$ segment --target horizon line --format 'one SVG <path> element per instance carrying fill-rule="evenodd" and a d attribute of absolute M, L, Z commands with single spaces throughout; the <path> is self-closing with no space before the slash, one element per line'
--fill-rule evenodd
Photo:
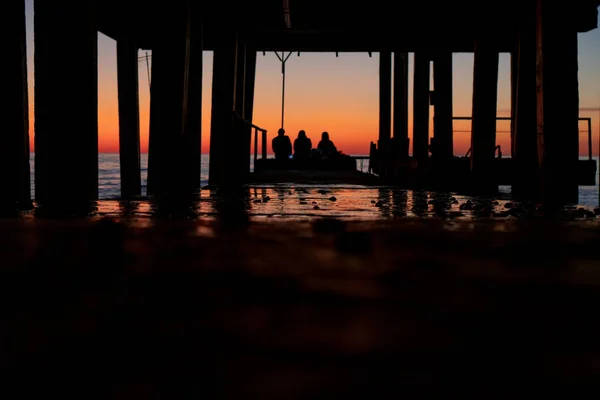
<path fill-rule="evenodd" d="M 350 156 L 369 156 L 369 154 L 367 153 L 343 153 Z M 98 154 L 111 154 L 118 155 L 121 153 L 117 152 L 109 152 L 99 151 Z M 587 158 L 588 154 L 586 153 L 584 154 L 580 154 L 579 156 L 580 158 L 584 157 Z M 463 157 L 466 155 L 464 154 L 454 154 L 455 157 Z M 502 159 L 503 158 L 512 158 L 511 155 L 503 155 Z M 596 155 L 594 154 L 593 153 L 592 158 L 596 158 L 600 157 L 600 154 Z M 210 156 L 210 153 L 201 153 L 201 155 L 206 156 Z M 148 154 L 148 152 L 140 152 L 140 154 Z M 31 151 L 30 150 L 30 154 L 35 154 L 35 152 Z M 268 153 L 269 155 L 273 155 L 273 153 Z M 259 154 L 259 159 L 261 159 L 260 156 Z M 412 154 L 409 155 L 412 157 Z M 250 154 L 253 155 L 253 153 Z"/>

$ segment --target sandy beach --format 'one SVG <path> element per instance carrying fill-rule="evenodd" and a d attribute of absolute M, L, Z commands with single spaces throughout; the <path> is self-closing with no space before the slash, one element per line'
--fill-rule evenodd
<path fill-rule="evenodd" d="M 500 384 L 503 391 L 521 391 L 522 386 L 563 382 L 598 382 L 600 361 L 600 327 L 595 316 L 600 305 L 600 219 L 577 221 L 537 219 L 495 221 L 416 219 L 359 222 L 334 220 L 271 222 L 155 218 L 147 227 L 105 218 L 94 220 L 37 219 L 1 222 L 1 289 L 3 313 L 1 363 L 6 376 L 43 382 L 44 390 L 60 389 L 62 393 L 77 392 L 82 387 L 104 398 L 150 398 L 197 395 L 218 397 L 305 398 L 317 396 L 359 397 L 400 393 L 406 389 L 397 383 L 432 384 L 423 393 L 443 387 L 464 394 L 487 395 Z M 20 393 L 38 392 L 40 385 L 20 387 Z"/>

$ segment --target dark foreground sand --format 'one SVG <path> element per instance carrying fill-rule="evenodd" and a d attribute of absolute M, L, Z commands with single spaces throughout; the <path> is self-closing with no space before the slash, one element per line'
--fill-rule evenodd
<path fill-rule="evenodd" d="M 523 398 L 522 386 L 535 386 L 538 393 L 557 383 L 600 382 L 600 219 L 589 221 L 404 221 L 236 224 L 156 220 L 149 228 L 126 226 L 109 221 L 0 221 L 0 301 L 2 313 L 0 355 L 4 391 L 16 389 L 19 399 L 33 391 L 46 397 L 74 393 L 80 398 L 152 399 L 157 398 L 395 398 L 412 390 L 405 384 L 436 384 L 417 388 L 418 395 L 440 390 L 443 398 L 453 397 L 456 392 L 502 398 L 509 391 Z"/>

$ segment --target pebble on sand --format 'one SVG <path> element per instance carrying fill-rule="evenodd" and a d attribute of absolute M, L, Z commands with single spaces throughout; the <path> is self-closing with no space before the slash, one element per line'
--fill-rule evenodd
<path fill-rule="evenodd" d="M 460 210 L 466 211 L 470 211 L 474 209 L 473 204 L 469 199 L 466 203 L 460 205 Z"/>

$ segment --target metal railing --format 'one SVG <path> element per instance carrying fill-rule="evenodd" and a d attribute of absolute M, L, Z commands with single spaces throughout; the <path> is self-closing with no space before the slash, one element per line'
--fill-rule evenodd
<path fill-rule="evenodd" d="M 258 127 L 254 125 L 251 126 L 254 130 L 254 162 L 256 162 L 258 158 L 258 136 L 259 130 L 261 133 L 261 141 L 262 151 L 261 158 L 266 160 L 267 156 L 267 131 Z"/>
<path fill-rule="evenodd" d="M 587 117 L 586 118 L 580 117 L 577 121 L 587 121 L 587 127 L 588 149 L 588 154 L 589 160 L 593 160 L 592 153 L 592 123 L 591 118 Z M 472 120 L 472 117 L 460 116 L 458 117 L 452 117 L 453 120 Z M 496 120 L 503 120 L 510 121 L 513 119 L 510 117 L 497 117 Z M 499 146 L 496 146 L 496 149 L 500 151 Z M 469 153 L 471 150 L 469 148 Z"/>
<path fill-rule="evenodd" d="M 238 114 L 234 112 L 234 117 L 238 119 L 239 121 L 244 123 L 250 126 L 253 131 L 254 139 L 254 162 L 258 161 L 258 153 L 259 145 L 258 141 L 259 131 L 261 134 L 261 158 L 266 160 L 267 156 L 267 149 L 268 151 L 267 142 L 267 130 L 259 127 L 244 119 Z"/>
<path fill-rule="evenodd" d="M 496 150 L 498 153 L 498 158 L 500 159 L 502 158 L 502 154 L 501 145 L 496 145 L 494 150 L 494 154 L 496 154 Z M 463 157 L 464 158 L 469 158 L 471 151 L 472 153 L 472 148 L 469 148 L 467 152 Z"/>
<path fill-rule="evenodd" d="M 370 160 L 370 156 L 353 156 L 351 157 L 359 162 L 358 168 L 357 169 L 362 172 L 366 172 L 364 170 L 364 160 Z M 369 166 L 369 170 L 371 169 Z M 369 172 L 368 170 L 367 172 Z"/>
<path fill-rule="evenodd" d="M 589 160 L 593 160 L 592 153 L 592 123 L 591 118 L 587 117 L 589 118 L 579 118 L 579 121 L 586 121 L 588 126 L 588 154 Z"/>

